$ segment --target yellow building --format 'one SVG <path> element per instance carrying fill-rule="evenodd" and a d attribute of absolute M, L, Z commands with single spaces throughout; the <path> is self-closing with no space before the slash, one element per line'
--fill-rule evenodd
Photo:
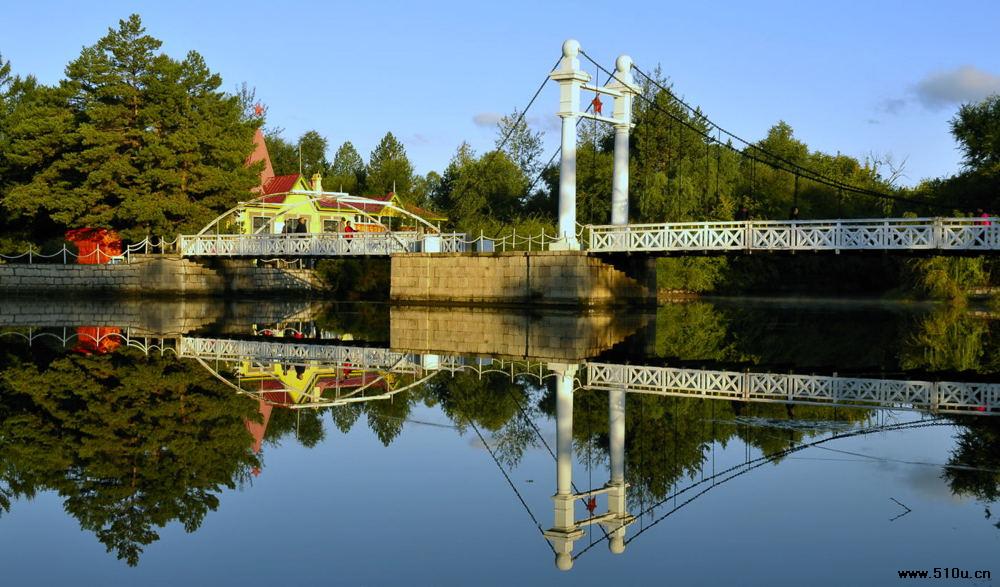
<path fill-rule="evenodd" d="M 255 139 L 255 151 L 248 160 L 248 165 L 264 160 L 264 167 L 261 173 L 261 186 L 254 191 L 260 196 L 255 200 L 242 205 L 236 220 L 238 232 L 246 234 L 294 232 L 318 233 L 323 232 L 344 232 L 348 221 L 357 232 L 381 232 L 387 230 L 418 230 L 421 224 L 409 215 L 414 215 L 432 224 L 448 220 L 445 216 L 404 202 L 394 193 L 375 196 L 365 196 L 366 201 L 343 201 L 332 193 L 323 193 L 322 177 L 318 174 L 309 179 L 300 174 L 274 176 L 262 133 L 258 130 Z M 299 228 L 299 223 L 305 223 L 305 230 Z"/>
<path fill-rule="evenodd" d="M 243 205 L 239 218 L 240 230 L 243 234 L 294 232 L 343 232 L 348 221 L 357 232 L 381 232 L 387 229 L 398 230 L 417 230 L 419 223 L 406 213 L 413 214 L 433 224 L 447 220 L 446 216 L 403 202 L 394 192 L 381 196 L 364 196 L 371 202 L 342 201 L 333 195 L 322 193 L 321 177 L 317 174 L 309 181 L 299 174 L 272 177 L 262 186 L 260 199 Z M 307 225 L 304 231 L 297 227 L 303 222 Z"/>

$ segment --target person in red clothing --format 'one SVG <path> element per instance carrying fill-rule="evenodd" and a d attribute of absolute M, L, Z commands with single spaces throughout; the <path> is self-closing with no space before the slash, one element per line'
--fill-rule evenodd
<path fill-rule="evenodd" d="M 353 228 L 350 221 L 346 221 L 344 229 L 345 238 L 349 239 L 352 238 L 352 234 L 356 232 L 356 229 Z"/>

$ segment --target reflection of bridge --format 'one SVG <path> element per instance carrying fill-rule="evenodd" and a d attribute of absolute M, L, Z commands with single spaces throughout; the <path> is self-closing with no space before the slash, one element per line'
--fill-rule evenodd
<path fill-rule="evenodd" d="M 1000 384 L 869 379 L 619 365 L 593 362 L 559 363 L 532 360 L 510 361 L 392 350 L 384 347 L 325 344 L 295 340 L 284 341 L 183 336 L 162 340 L 111 333 L 93 340 L 98 347 L 102 339 L 114 339 L 149 353 L 173 349 L 179 357 L 194 359 L 240 391 L 259 398 L 265 424 L 248 423 L 249 430 L 256 431 L 254 449 L 258 451 L 271 406 L 319 408 L 386 399 L 442 374 L 466 371 L 555 380 L 556 474 L 552 527 L 542 532 L 554 551 L 558 569 L 567 570 L 588 547 L 574 554 L 575 544 L 585 536 L 584 527 L 601 527 L 612 553 L 622 553 L 638 533 L 625 537 L 637 516 L 628 510 L 628 485 L 625 481 L 625 401 L 627 393 L 651 393 L 661 395 L 742 401 L 798 403 L 869 408 L 916 409 L 944 412 L 990 415 L 1000 415 Z M 576 390 L 605 390 L 608 394 L 608 479 L 603 485 L 579 490 L 573 485 L 573 405 Z M 712 487 L 787 454 L 852 434 L 871 433 L 869 429 L 841 434 L 745 462 L 711 477 L 675 493 L 698 497 Z M 336 372 L 346 368 L 363 373 L 359 382 L 352 383 L 342 396 L 324 398 L 315 376 L 322 371 Z M 254 377 L 272 377 L 285 387 L 261 386 L 259 390 L 241 389 L 239 380 L 255 368 Z M 31 341 L 51 335 L 65 343 L 87 337 L 81 333 L 13 332 Z M 362 393 L 392 374 L 408 376 L 397 385 L 385 385 L 387 391 L 370 395 Z M 281 379 L 295 380 L 297 366 L 303 366 L 307 377 L 297 374 L 303 387 L 294 389 Z M 598 511 L 597 498 L 605 499 L 603 511 Z M 657 504 L 641 513 L 651 513 Z"/>
<path fill-rule="evenodd" d="M 768 403 L 794 403 L 849 407 L 924 410 L 946 413 L 1000 414 L 1000 383 L 991 383 L 863 378 L 760 372 L 719 371 L 696 369 L 609 364 L 583 361 L 574 367 L 582 367 L 577 387 L 581 389 L 606 390 L 624 389 L 628 392 Z M 547 377 L 554 374 L 542 361 L 469 360 L 463 356 L 394 351 L 386 348 L 271 341 L 183 337 L 178 340 L 178 355 L 182 357 L 229 361 L 245 360 L 293 363 L 303 361 L 316 361 L 336 365 L 349 365 L 361 369 L 416 374 L 437 371 L 475 370 L 508 374 L 512 378 L 524 375 Z"/>
<path fill-rule="evenodd" d="M 875 407 L 897 409 L 922 409 L 942 413 L 975 413 L 1000 414 L 1000 383 L 972 383 L 945 381 L 921 381 L 771 373 L 726 371 L 588 363 L 586 380 L 588 389 L 624 389 L 629 392 L 713 399 L 728 399 L 737 401 L 859 407 Z"/>
<path fill-rule="evenodd" d="M 1000 415 L 1000 383 L 864 378 L 747 371 L 729 371 L 615 364 L 582 361 L 572 364 L 576 389 L 609 391 L 614 390 L 671 396 L 767 403 L 804 404 L 845 407 L 913 410 L 974 415 Z M 188 336 L 157 338 L 130 336 L 126 333 L 109 332 L 91 341 L 98 346 L 104 339 L 115 340 L 146 353 L 173 351 L 180 357 L 209 362 L 303 365 L 310 364 L 364 371 L 411 375 L 422 378 L 441 372 L 475 371 L 482 375 L 491 373 L 504 374 L 512 378 L 530 376 L 538 380 L 559 376 L 549 363 L 539 360 L 507 360 L 428 352 L 398 351 L 383 347 L 361 346 L 266 339 L 241 339 Z M 64 331 L 60 333 L 15 329 L 1 333 L 21 337 L 30 343 L 41 338 L 53 338 L 65 346 L 71 341 L 94 338 L 87 334 Z"/>

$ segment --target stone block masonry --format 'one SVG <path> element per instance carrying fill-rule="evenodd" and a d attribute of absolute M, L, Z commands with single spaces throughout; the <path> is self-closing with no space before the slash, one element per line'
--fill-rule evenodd
<path fill-rule="evenodd" d="M 253 294 L 266 294 L 295 292 L 308 293 L 322 289 L 322 284 L 311 270 L 290 269 L 256 266 L 249 260 L 220 260 L 212 267 L 178 257 L 149 255 L 132 257 L 132 263 L 116 265 L 90 265 L 6 264 L 0 265 L 0 292 L 4 293 L 143 296 L 158 295 L 218 295 L 230 293 Z"/>
<path fill-rule="evenodd" d="M 656 301 L 655 262 L 646 260 L 615 264 L 600 258 L 576 251 L 524 252 L 431 254 L 421 253 L 392 256 L 390 297 L 393 302 L 468 304 L 521 304 L 586 306 L 652 304 Z"/>
<path fill-rule="evenodd" d="M 539 360 L 578 361 L 594 357 L 617 344 L 646 324 L 648 317 L 634 313 L 618 313 L 613 310 L 557 311 L 536 314 L 517 309 L 476 307 L 443 307 L 404 305 L 390 308 L 390 347 L 395 350 L 424 354 L 429 353 L 488 356 Z"/>

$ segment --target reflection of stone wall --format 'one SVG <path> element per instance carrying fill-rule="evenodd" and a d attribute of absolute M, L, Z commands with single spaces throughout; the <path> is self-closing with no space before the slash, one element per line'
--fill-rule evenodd
<path fill-rule="evenodd" d="M 320 282 L 311 270 L 280 269 L 272 267 L 255 267 L 248 260 L 220 261 L 217 267 L 211 268 L 189 260 L 176 257 L 134 256 L 132 263 L 115 265 L 30 265 L 12 264 L 0 265 L 0 291 L 7 292 L 148 295 L 209 295 L 227 293 L 267 293 L 296 291 L 307 292 L 322 288 Z"/>
<path fill-rule="evenodd" d="M 128 328 L 135 334 L 147 336 L 164 336 L 189 333 L 209 326 L 214 330 L 242 334 L 250 334 L 253 324 L 282 322 L 290 320 L 311 320 L 319 310 L 317 303 L 304 299 L 292 300 L 241 301 L 212 297 L 192 297 L 145 300 L 131 298 L 109 301 L 90 299 L 55 300 L 42 298 L 15 297 L 0 300 L 0 326 L 31 327 L 43 328 L 48 327 L 102 326 Z"/>
<path fill-rule="evenodd" d="M 394 350 L 408 352 L 495 356 L 556 360 L 579 360 L 596 356 L 638 330 L 645 320 L 642 316 L 596 312 L 573 313 L 561 312 L 534 316 L 514 311 L 489 308 L 427 307 L 402 306 L 390 308 L 390 347 Z"/>
<path fill-rule="evenodd" d="M 639 268 L 638 262 L 630 275 L 601 259 L 578 252 L 511 252 L 475 254 L 415 254 L 392 256 L 391 299 L 395 301 L 454 303 L 605 305 L 655 302 L 655 265 L 648 263 Z"/>
<path fill-rule="evenodd" d="M 117 301 L 113 303 L 96 300 L 76 300 L 62 301 L 56 304 L 51 301 L 21 298 L 0 301 L 0 326 L 55 327 L 99 326 L 126 328 L 136 335 L 161 336 L 183 334 L 210 324 L 220 316 L 224 306 L 220 300 L 208 298 L 187 299 L 169 302 L 153 302 L 130 299 Z"/>

